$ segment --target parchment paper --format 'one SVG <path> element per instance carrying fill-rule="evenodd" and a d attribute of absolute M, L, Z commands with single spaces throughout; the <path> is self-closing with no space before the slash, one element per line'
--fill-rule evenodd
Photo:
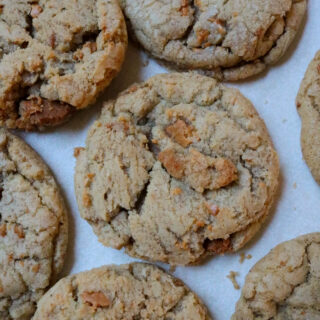
<path fill-rule="evenodd" d="M 320 187 L 316 184 L 303 160 L 300 145 L 300 119 L 295 108 L 295 98 L 308 64 L 320 47 L 320 0 L 309 0 L 308 13 L 301 30 L 291 48 L 281 62 L 260 76 L 244 82 L 228 85 L 237 87 L 251 100 L 266 123 L 280 158 L 281 166 L 281 177 L 278 195 L 269 218 L 264 227 L 250 243 L 241 252 L 249 253 L 254 257 L 239 264 L 239 253 L 211 258 L 205 264 L 195 267 L 178 267 L 173 274 L 180 278 L 204 300 L 214 320 L 229 320 L 240 294 L 240 290 L 235 290 L 227 276 L 230 270 L 239 272 L 238 283 L 242 286 L 246 275 L 250 268 L 272 248 L 281 242 L 309 232 L 320 231 Z M 156 61 L 149 58 L 135 46 L 130 45 L 122 71 L 95 106 L 78 113 L 70 122 L 61 127 L 42 133 L 17 133 L 22 137 L 39 153 L 51 168 L 64 194 L 69 210 L 70 233 L 69 248 L 63 275 L 74 273 L 107 264 L 119 264 L 135 261 L 123 252 L 101 246 L 87 222 L 80 218 L 74 194 L 73 177 L 75 161 L 73 155 L 73 148 L 84 145 L 88 127 L 99 114 L 102 100 L 114 97 L 122 90 L 134 82 L 142 81 L 155 74 L 168 71 Z"/>

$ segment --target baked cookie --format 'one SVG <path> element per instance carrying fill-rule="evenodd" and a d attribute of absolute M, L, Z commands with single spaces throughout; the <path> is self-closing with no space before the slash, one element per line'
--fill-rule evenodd
<path fill-rule="evenodd" d="M 247 78 L 263 71 L 267 66 L 275 63 L 283 56 L 296 34 L 300 26 L 306 10 L 306 0 L 201 0 L 164 0 L 160 1 L 152 0 L 120 0 L 121 5 L 130 24 L 134 36 L 142 45 L 146 49 L 156 57 L 175 64 L 179 67 L 190 69 L 201 69 L 219 79 L 233 81 Z"/>
<path fill-rule="evenodd" d="M 280 244 L 272 250 L 252 268 L 246 278 L 241 297 L 236 306 L 236 311 L 232 317 L 232 320 L 275 320 L 273 319 L 282 320 L 316 320 L 320 318 L 320 233 L 314 233 L 305 235 L 289 241 Z"/>
<path fill-rule="evenodd" d="M 75 189 L 81 216 L 89 222 L 102 243 L 118 249 L 124 247 L 130 255 L 153 261 L 161 261 L 176 265 L 185 265 L 197 262 L 207 255 L 236 251 L 252 238 L 268 214 L 278 183 L 278 159 L 265 126 L 250 102 L 236 90 L 222 86 L 214 79 L 190 73 L 174 74 L 156 75 L 144 83 L 132 86 L 115 100 L 105 103 L 100 117 L 89 130 L 85 148 L 75 149 L 77 160 L 75 178 Z"/>
<path fill-rule="evenodd" d="M 67 244 L 67 216 L 63 201 L 56 184 L 48 168 L 34 151 L 20 139 L 1 128 L 0 133 L 0 163 L 1 173 L 0 196 L 0 318 L 4 320 L 25 320 L 30 319 L 35 311 L 37 302 L 47 289 L 57 275 L 61 271 Z"/>
<path fill-rule="evenodd" d="M 320 184 L 320 51 L 319 51 L 309 66 L 301 85 L 297 98 L 297 108 L 302 120 L 301 141 L 303 155 L 308 165 L 315 180 Z"/>
<path fill-rule="evenodd" d="M 40 129 L 44 127 L 57 125 L 65 121 L 76 110 L 84 108 L 94 102 L 99 92 L 107 86 L 119 71 L 123 61 L 127 43 L 127 36 L 125 22 L 117 0 L 0 0 L 0 125 L 27 130 Z"/>
<path fill-rule="evenodd" d="M 115 266 L 106 266 L 70 276 L 59 281 L 41 300 L 33 320 L 57 320 L 80 319 L 106 319 L 110 320 L 123 319 L 159 319 L 177 320 L 181 319 L 210 320 L 207 310 L 198 297 L 185 286 L 182 281 L 171 276 L 156 266 L 140 263 L 134 263 L 129 265 Z"/>

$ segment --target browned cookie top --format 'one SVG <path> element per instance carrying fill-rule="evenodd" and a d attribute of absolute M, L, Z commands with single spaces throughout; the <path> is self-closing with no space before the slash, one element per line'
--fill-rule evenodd
<path fill-rule="evenodd" d="M 306 0 L 164 0 L 119 0 L 130 23 L 134 35 L 145 48 L 157 57 L 176 64 L 181 67 L 189 69 L 202 69 L 221 79 L 230 80 L 237 80 L 246 78 L 260 72 L 268 65 L 275 63 L 286 51 L 298 30 L 306 9 Z"/>
<path fill-rule="evenodd" d="M 89 131 L 85 148 L 76 149 L 77 162 L 75 178 L 76 193 L 81 216 L 89 222 L 103 244 L 117 248 L 125 247 L 130 255 L 150 260 L 184 265 L 199 262 L 205 255 L 236 251 L 252 238 L 268 214 L 278 183 L 278 159 L 265 126 L 250 102 L 236 90 L 224 87 L 211 78 L 192 74 L 174 74 L 156 75 L 144 83 L 131 87 L 116 99 L 105 104 L 101 116 L 93 125 Z"/>
<path fill-rule="evenodd" d="M 85 107 L 95 101 L 98 93 L 107 86 L 120 69 L 124 56 L 127 40 L 126 27 L 117 0 L 0 0 L 0 124 L 12 128 L 31 130 L 56 125 L 64 121 L 76 110 Z"/>

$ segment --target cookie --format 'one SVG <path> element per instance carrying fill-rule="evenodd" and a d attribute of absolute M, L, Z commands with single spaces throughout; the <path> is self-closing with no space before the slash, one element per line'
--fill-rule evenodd
<path fill-rule="evenodd" d="M 280 244 L 272 250 L 252 268 L 246 278 L 241 297 L 237 304 L 232 320 L 251 320 L 255 319 L 264 320 L 274 319 L 307 320 L 313 320 L 320 319 L 320 265 L 319 261 L 320 255 L 320 233 L 314 233 L 305 235 L 289 241 Z"/>
<path fill-rule="evenodd" d="M 52 319 L 56 320 L 79 319 L 106 319 L 110 320 L 123 319 L 169 319 L 173 320 L 180 319 L 209 320 L 210 318 L 206 309 L 198 297 L 185 286 L 182 281 L 171 276 L 156 266 L 140 263 L 134 263 L 129 265 L 115 266 L 106 266 L 70 276 L 59 281 L 40 301 L 34 320 L 47 320 Z"/>
<path fill-rule="evenodd" d="M 265 126 L 250 102 L 241 95 L 238 90 L 225 87 L 213 79 L 192 73 L 158 75 L 141 84 L 134 85 L 113 101 L 105 103 L 100 118 L 90 127 L 85 148 L 76 149 L 75 191 L 81 216 L 90 223 L 99 239 L 104 245 L 119 249 L 125 247 L 128 255 L 149 260 L 166 262 L 175 265 L 185 265 L 198 262 L 208 255 L 236 251 L 252 238 L 268 214 L 277 187 L 279 166 L 277 156 Z"/>
<path fill-rule="evenodd" d="M 247 78 L 263 71 L 267 66 L 275 63 L 284 55 L 299 29 L 306 10 L 306 0 L 232 0 L 226 1 L 218 0 L 173 0 L 156 1 L 134 0 L 119 0 L 129 22 L 134 36 L 146 50 L 156 57 L 164 60 L 184 69 L 201 69 L 207 73 L 221 80 L 227 80 L 234 81 Z"/>
<path fill-rule="evenodd" d="M 35 310 L 37 302 L 62 269 L 67 243 L 67 219 L 66 210 L 60 193 L 50 171 L 37 154 L 21 140 L 3 129 L 0 129 L 0 163 L 1 173 L 0 196 L 0 318 L 4 320 L 30 320 Z"/>
<path fill-rule="evenodd" d="M 320 51 L 319 51 L 309 66 L 301 85 L 297 98 L 297 108 L 302 121 L 301 138 L 301 143 L 303 155 L 306 162 L 309 167 L 314 178 L 320 185 L 320 129 L 319 131 L 320 125 Z"/>
<path fill-rule="evenodd" d="M 48 126 L 55 126 L 67 120 L 75 111 L 86 107 L 94 102 L 99 92 L 108 86 L 111 81 L 119 71 L 123 61 L 127 43 L 127 36 L 125 22 L 117 0 L 0 0 L 0 126 L 30 130 L 41 129 Z"/>

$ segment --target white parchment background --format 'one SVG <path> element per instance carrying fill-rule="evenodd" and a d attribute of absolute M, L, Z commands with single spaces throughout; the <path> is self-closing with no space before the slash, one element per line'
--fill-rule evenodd
<path fill-rule="evenodd" d="M 300 120 L 295 107 L 295 97 L 307 66 L 320 46 L 320 0 L 309 0 L 308 13 L 301 30 L 290 50 L 280 63 L 254 79 L 239 84 L 229 84 L 239 88 L 245 96 L 251 100 L 266 123 L 280 157 L 281 167 L 281 176 L 279 192 L 269 219 L 262 230 L 242 251 L 250 254 L 254 257 L 240 265 L 239 260 L 239 253 L 213 258 L 203 265 L 195 267 L 178 267 L 174 274 L 181 279 L 202 298 L 210 310 L 213 320 L 229 320 L 240 294 L 226 277 L 230 270 L 238 271 L 240 275 L 237 279 L 240 285 L 243 285 L 245 276 L 251 267 L 273 247 L 279 243 L 305 233 L 316 231 L 320 231 L 320 188 L 314 181 L 302 157 L 300 146 Z M 86 222 L 80 218 L 75 198 L 73 184 L 73 176 L 75 161 L 73 157 L 73 148 L 84 145 L 88 127 L 99 114 L 101 103 L 96 106 L 78 113 L 69 123 L 56 129 L 42 133 L 18 133 L 43 157 L 54 173 L 63 191 L 70 213 L 70 240 L 64 275 L 81 271 L 107 264 L 119 264 L 135 261 L 122 252 L 101 245 Z M 152 59 L 146 67 L 147 56 L 131 44 L 122 71 L 103 95 L 103 99 L 109 99 L 134 82 L 142 81 L 155 74 L 168 71 Z"/>

